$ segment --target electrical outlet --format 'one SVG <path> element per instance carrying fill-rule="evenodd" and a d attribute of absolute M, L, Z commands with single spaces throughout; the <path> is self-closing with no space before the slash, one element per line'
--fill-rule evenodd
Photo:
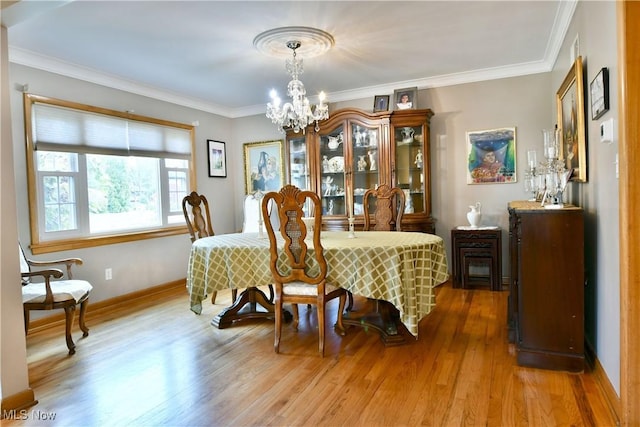
<path fill-rule="evenodd" d="M 111 280 L 112 278 L 112 268 L 106 268 L 105 271 L 105 280 Z"/>

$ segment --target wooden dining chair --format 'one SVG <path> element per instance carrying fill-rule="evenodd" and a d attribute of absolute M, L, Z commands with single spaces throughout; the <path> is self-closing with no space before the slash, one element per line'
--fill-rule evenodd
<path fill-rule="evenodd" d="M 264 230 L 263 226 L 264 222 L 261 215 L 261 203 L 264 193 L 260 191 L 257 191 L 253 194 L 246 195 L 243 204 L 243 222 L 242 233 L 260 233 L 260 229 Z"/>
<path fill-rule="evenodd" d="M 374 189 L 370 189 L 365 192 L 363 196 L 364 216 L 364 222 L 363 231 L 401 231 L 401 221 L 403 216 L 405 205 L 405 195 L 401 188 L 395 187 L 391 187 L 387 184 L 383 184 Z M 371 225 L 370 200 L 375 200 L 373 215 L 375 223 L 372 229 Z M 347 312 L 353 308 L 353 296 L 351 292 L 348 292 Z"/>
<path fill-rule="evenodd" d="M 186 222 L 190 235 L 192 243 L 201 238 L 210 236 L 214 236 L 211 220 L 210 210 L 208 202 L 205 196 L 193 191 L 189 195 L 184 197 L 182 201 L 182 207 Z M 237 289 L 232 289 L 232 302 L 236 300 L 237 294 Z M 213 291 L 211 301 L 214 305 L 218 291 Z"/>
<path fill-rule="evenodd" d="M 82 265 L 82 260 L 78 258 L 70 258 L 47 261 L 39 261 L 28 259 L 19 243 L 20 266 L 22 281 L 22 296 L 24 316 L 25 334 L 29 332 L 30 310 L 42 310 L 65 309 L 65 334 L 69 355 L 75 354 L 75 344 L 72 338 L 72 331 L 76 306 L 80 304 L 79 317 L 79 326 L 83 333 L 83 337 L 88 337 L 89 331 L 85 323 L 85 316 L 92 285 L 84 280 L 72 279 L 72 265 Z M 64 278 L 65 274 L 62 270 L 52 267 L 66 265 L 66 280 L 52 280 Z M 31 280 L 35 277 L 42 277 L 43 282 L 35 282 Z"/>
<path fill-rule="evenodd" d="M 261 238 L 266 238 L 264 228 L 264 220 L 262 216 L 262 212 L 261 203 L 265 193 L 259 190 L 254 193 L 246 196 L 245 196 L 243 209 L 244 213 L 242 233 L 258 233 Z M 273 203 L 270 202 L 268 212 L 273 224 L 277 224 L 276 229 L 279 225 L 277 218 L 277 213 L 272 208 Z M 274 292 L 273 285 L 269 283 L 269 301 L 273 303 L 274 297 Z"/>
<path fill-rule="evenodd" d="M 259 233 L 264 232 L 264 220 L 262 216 L 261 205 L 262 199 L 265 193 L 259 190 L 250 195 L 245 196 L 243 208 L 243 222 L 242 233 Z M 273 203 L 269 203 L 269 216 L 276 229 L 279 229 L 279 224 L 276 211 L 272 207 Z"/>
<path fill-rule="evenodd" d="M 320 239 L 322 215 L 321 201 L 315 192 L 301 190 L 293 185 L 286 185 L 278 192 L 268 192 L 261 203 L 270 245 L 270 267 L 275 285 L 275 332 L 274 351 L 279 353 L 284 303 L 292 303 L 294 317 L 293 326 L 297 331 L 299 322 L 298 304 L 311 304 L 317 306 L 319 337 L 319 351 L 324 357 L 325 331 L 325 309 L 328 302 L 335 298 L 339 298 L 339 306 L 337 320 L 335 327 L 340 335 L 346 334 L 342 319 L 346 298 L 346 290 L 333 284 L 327 283 L 327 265 Z M 308 253 L 307 236 L 308 230 L 303 220 L 304 215 L 303 208 L 308 200 L 313 206 L 314 227 L 312 232 L 313 258 Z M 276 230 L 268 214 L 268 207 L 272 200 L 278 213 L 281 239 L 276 236 Z M 286 257 L 286 262 L 278 261 L 282 252 Z M 316 264 L 318 270 L 313 273 L 309 271 Z M 310 263 L 314 257 L 315 263 Z"/>
<path fill-rule="evenodd" d="M 370 203 L 370 198 L 375 198 L 375 208 L 373 212 L 375 223 L 373 227 L 373 231 L 401 231 L 401 222 L 405 206 L 405 195 L 401 188 L 395 187 L 391 187 L 387 184 L 383 184 L 374 189 L 370 189 L 365 192 L 363 197 L 364 213 L 364 231 L 369 231 L 371 228 Z"/>

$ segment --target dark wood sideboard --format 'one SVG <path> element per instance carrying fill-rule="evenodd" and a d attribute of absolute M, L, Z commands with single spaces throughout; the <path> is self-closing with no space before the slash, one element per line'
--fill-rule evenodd
<path fill-rule="evenodd" d="M 517 361 L 519 365 L 539 368 L 577 372 L 584 371 L 584 216 L 582 208 L 566 205 L 561 209 L 544 209 L 539 202 L 515 201 L 508 204 L 509 220 L 510 291 L 508 303 L 509 340 L 517 346 Z"/>

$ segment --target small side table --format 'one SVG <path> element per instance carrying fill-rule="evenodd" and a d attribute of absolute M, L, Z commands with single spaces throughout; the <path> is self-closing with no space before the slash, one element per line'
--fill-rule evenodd
<path fill-rule="evenodd" d="M 469 289 L 479 284 L 489 285 L 492 291 L 502 291 L 502 263 L 501 259 L 502 233 L 500 227 L 480 227 L 476 228 L 461 226 L 451 230 L 451 236 L 453 267 L 453 288 Z M 488 269 L 488 274 L 472 274 L 472 268 L 483 266 Z"/>

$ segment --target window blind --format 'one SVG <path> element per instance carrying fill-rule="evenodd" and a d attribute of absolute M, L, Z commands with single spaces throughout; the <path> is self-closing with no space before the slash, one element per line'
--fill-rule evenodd
<path fill-rule="evenodd" d="M 112 155 L 166 157 L 189 159 L 191 154 L 191 132 L 186 129 L 122 118 L 35 102 L 32 108 L 34 144 L 36 150 L 76 152 L 106 154 Z"/>

